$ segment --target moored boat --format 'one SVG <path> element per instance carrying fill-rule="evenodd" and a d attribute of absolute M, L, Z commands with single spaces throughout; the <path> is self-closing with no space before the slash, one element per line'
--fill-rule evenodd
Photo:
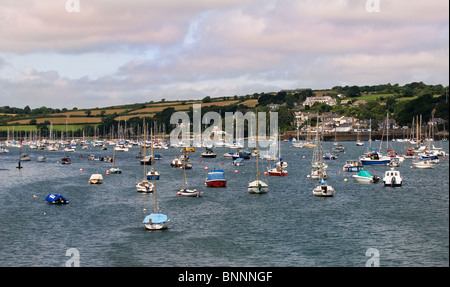
<path fill-rule="evenodd" d="M 313 195 L 319 197 L 330 197 L 334 196 L 335 192 L 334 188 L 331 186 L 326 184 L 325 180 L 323 179 L 321 179 L 321 183 L 313 189 Z"/>
<path fill-rule="evenodd" d="M 209 172 L 205 181 L 205 185 L 209 187 L 226 187 L 226 180 L 225 175 L 223 170 L 217 169 L 218 170 L 213 170 L 210 172 Z"/>
<path fill-rule="evenodd" d="M 402 179 L 401 175 L 399 171 L 394 169 L 394 168 L 389 169 L 391 170 L 386 171 L 384 176 L 383 179 L 384 186 L 397 187 L 401 187 L 402 185 Z"/>
<path fill-rule="evenodd" d="M 380 181 L 380 177 L 379 177 L 375 175 L 371 175 L 369 171 L 365 170 L 360 170 L 357 175 L 352 175 L 352 176 L 355 181 L 355 182 L 362 183 L 376 183 Z"/>

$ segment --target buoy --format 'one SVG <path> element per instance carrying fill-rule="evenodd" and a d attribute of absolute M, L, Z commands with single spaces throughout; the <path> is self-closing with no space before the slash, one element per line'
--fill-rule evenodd
<path fill-rule="evenodd" d="M 106 175 L 109 175 L 110 173 L 108 169 L 106 172 Z"/>
<path fill-rule="evenodd" d="M 176 193 L 178 194 L 176 195 L 181 195 L 181 191 L 180 191 Z"/>
<path fill-rule="evenodd" d="M 441 159 L 444 161 L 445 161 L 445 158 Z"/>
<path fill-rule="evenodd" d="M 37 198 L 37 196 L 35 195 L 33 195 L 33 198 Z"/>
<path fill-rule="evenodd" d="M 307 178 L 310 178 L 312 176 L 308 175 L 307 174 Z"/>
<path fill-rule="evenodd" d="M 202 158 L 202 155 L 200 155 L 200 158 Z"/>
<path fill-rule="evenodd" d="M 304 159 L 305 157 L 306 156 L 301 157 Z"/>
<path fill-rule="evenodd" d="M 223 164 L 223 162 L 220 163 Z"/>
<path fill-rule="evenodd" d="M 267 170 L 265 173 L 264 171 L 264 175 L 268 175 L 268 174 Z"/>
<path fill-rule="evenodd" d="M 88 180 L 89 185 L 90 184 L 90 180 Z"/>
<path fill-rule="evenodd" d="M 203 161 L 199 160 L 199 164 L 200 163 Z"/>
<path fill-rule="evenodd" d="M 238 170 L 235 170 L 236 175 L 238 172 Z"/>
<path fill-rule="evenodd" d="M 205 170 L 208 170 L 208 167 L 205 167 Z"/>
<path fill-rule="evenodd" d="M 339 171 L 338 173 L 340 174 L 342 172 Z M 344 170 L 343 169 L 343 171 L 344 171 Z"/>
<path fill-rule="evenodd" d="M 347 182 L 349 180 L 346 178 L 345 177 L 344 182 Z"/>
<path fill-rule="evenodd" d="M 80 170 L 78 171 L 82 172 L 84 170 L 80 168 Z"/>

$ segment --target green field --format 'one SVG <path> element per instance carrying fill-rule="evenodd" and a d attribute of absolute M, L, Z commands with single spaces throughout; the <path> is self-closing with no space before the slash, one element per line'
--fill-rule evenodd
<path fill-rule="evenodd" d="M 10 133 L 11 132 L 13 131 L 13 127 L 14 127 L 14 132 L 24 132 L 37 131 L 36 126 L 34 125 L 16 125 L 18 126 L 0 126 L 0 132 L 7 132 L 9 128 Z M 82 124 L 75 124 L 73 125 L 53 125 L 53 131 L 56 132 L 66 132 L 66 130 L 69 132 L 80 130 L 85 126 Z"/>

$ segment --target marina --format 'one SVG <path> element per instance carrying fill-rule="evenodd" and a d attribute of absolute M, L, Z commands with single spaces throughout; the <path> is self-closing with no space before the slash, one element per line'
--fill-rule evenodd
<path fill-rule="evenodd" d="M 402 186 L 392 188 L 381 183 L 360 184 L 352 180 L 352 175 L 359 173 L 342 170 L 346 162 L 357 159 L 366 152 L 366 146 L 357 146 L 354 141 L 340 142 L 345 149 L 337 159 L 328 161 L 326 184 L 333 187 L 333 197 L 314 196 L 312 191 L 321 181 L 310 177 L 314 149 L 294 147 L 292 143 L 279 141 L 281 153 L 289 161 L 287 177 L 260 174 L 260 180 L 268 184 L 271 189 L 261 194 L 250 193 L 248 183 L 255 180 L 256 158 L 252 156 L 239 166 L 233 165 L 233 158 L 226 159 L 223 155 L 233 150 L 226 147 L 213 148 L 216 158 L 200 157 L 206 148 L 197 148 L 189 154 L 190 169 L 170 167 L 172 160 L 180 155 L 180 147 L 157 150 L 162 156 L 156 166 L 161 177 L 158 181 L 158 205 L 170 218 L 170 226 L 164 230 L 146 230 L 142 221 L 158 223 L 161 218 L 148 218 L 156 202 L 153 193 L 136 192 L 136 186 L 143 178 L 143 167 L 136 156 L 140 150 L 138 146 L 128 147 L 128 151 L 116 152 L 115 157 L 122 173 L 118 174 L 108 173 L 112 162 L 93 159 L 113 157 L 113 147 L 103 151 L 100 146 L 75 146 L 75 151 L 64 155 L 70 159 L 71 164 L 61 164 L 63 149 L 53 151 L 23 148 L 22 153 L 28 153 L 32 160 L 21 163 L 22 169 L 16 169 L 20 148 L 7 146 L 8 152 L 0 154 L 0 220 L 2 228 L 0 255 L 0 266 L 63 266 L 68 259 L 65 251 L 74 247 L 80 252 L 80 266 L 299 266 L 365 266 L 367 259 L 366 250 L 373 247 L 380 252 L 380 266 L 449 266 L 449 167 L 447 155 L 439 156 L 439 163 L 432 169 L 413 168 L 413 161 L 418 158 L 406 158 L 395 170 L 401 172 Z M 226 175 L 226 188 L 205 188 L 205 179 L 210 171 L 221 169 Z M 363 169 L 380 176 L 393 167 L 383 165 L 365 165 Z M 46 197 L 50 194 L 63 195 L 68 204 L 47 204 Z M 406 154 L 407 145 L 404 141 L 389 143 L 399 155 Z M 179 196 L 180 189 L 202 189 L 202 196 Z M 263 171 L 273 166 L 275 162 L 259 158 L 259 170 Z M 89 184 L 90 177 L 94 174 L 102 175 L 102 184 Z M 433 142 L 448 155 L 449 149 L 448 142 Z M 37 162 L 39 156 L 45 156 L 46 162 Z"/>

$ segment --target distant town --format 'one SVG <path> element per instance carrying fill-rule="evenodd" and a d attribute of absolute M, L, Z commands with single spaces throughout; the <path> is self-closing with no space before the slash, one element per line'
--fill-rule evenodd
<path fill-rule="evenodd" d="M 176 126 L 170 123 L 170 116 L 177 111 L 184 111 L 192 118 L 192 104 L 201 104 L 203 114 L 212 111 L 217 112 L 223 116 L 226 112 L 240 112 L 245 113 L 249 111 L 268 112 L 278 112 L 279 129 L 284 138 L 295 138 L 304 139 L 315 133 L 316 126 L 320 126 L 326 140 L 364 140 L 370 135 L 375 140 L 385 135 L 394 140 L 420 136 L 441 139 L 448 137 L 448 88 L 441 85 L 428 85 L 421 82 L 414 82 L 403 86 L 387 84 L 372 86 L 338 86 L 325 90 L 299 89 L 267 93 L 256 93 L 249 95 L 223 97 L 217 98 L 205 97 L 200 100 L 170 101 L 163 99 L 158 102 L 149 102 L 89 109 L 67 108 L 58 109 L 44 106 L 32 110 L 28 105 L 23 108 L 4 106 L 0 107 L 0 138 L 5 139 L 13 137 L 19 138 L 32 137 L 50 138 L 84 137 L 132 138 L 142 135 L 142 121 L 155 123 L 160 134 L 167 135 Z"/>

